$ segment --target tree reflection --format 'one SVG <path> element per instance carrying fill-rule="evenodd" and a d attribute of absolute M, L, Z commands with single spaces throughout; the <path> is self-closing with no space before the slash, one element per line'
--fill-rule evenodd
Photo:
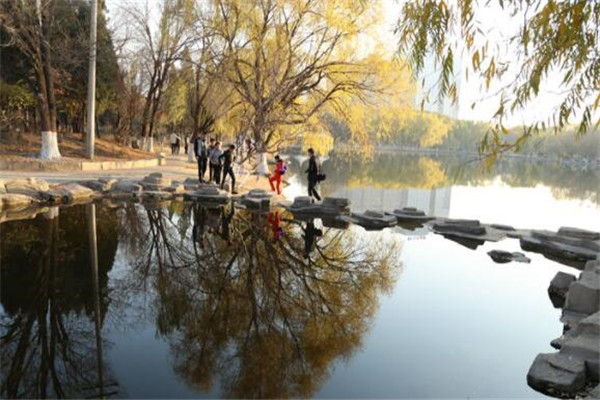
<path fill-rule="evenodd" d="M 31 221 L 13 221 L 2 225 L 1 258 L 1 300 L 3 309 L 1 325 L 2 345 L 0 349 L 2 378 L 1 391 L 3 397 L 16 398 L 76 397 L 98 391 L 97 343 L 92 317 L 95 313 L 94 293 L 88 240 L 86 215 L 83 207 L 74 207 L 63 211 L 57 216 L 49 216 Z M 113 263 L 118 241 L 113 233 L 116 228 L 116 215 L 110 210 L 105 210 L 100 214 L 98 226 L 99 252 L 104 255 L 100 260 L 98 285 L 103 295 L 98 298 L 99 320 L 103 321 L 108 304 L 106 295 L 107 273 Z"/>
<path fill-rule="evenodd" d="M 323 188 L 331 193 L 342 188 L 369 187 L 392 189 L 413 188 L 436 188 L 455 184 L 464 185 L 482 185 L 499 176 L 508 186 L 521 187 L 534 187 L 539 184 L 550 187 L 554 196 L 559 199 L 566 198 L 588 200 L 598 203 L 598 170 L 573 170 L 559 164 L 550 164 L 536 163 L 530 160 L 519 160 L 503 159 L 496 162 L 492 171 L 486 170 L 482 164 L 455 157 L 439 157 L 433 158 L 406 153 L 395 154 L 381 153 L 371 160 L 332 157 L 324 165 L 324 169 L 332 174 L 332 178 Z M 304 170 L 298 167 L 297 171 Z"/>
<path fill-rule="evenodd" d="M 394 239 L 364 243 L 354 231 L 320 230 L 312 222 L 302 223 L 286 219 L 284 215 L 270 216 L 234 210 L 233 206 L 207 208 L 193 203 L 171 217 L 166 210 L 137 209 L 145 234 L 130 252 L 133 269 L 125 281 L 136 287 L 136 282 L 150 282 L 156 291 L 155 307 L 158 333 L 170 342 L 176 372 L 197 389 L 207 391 L 218 378 L 224 397 L 306 397 L 314 393 L 328 376 L 337 359 L 349 357 L 359 346 L 376 310 L 378 296 L 393 285 L 400 248 Z M 185 246 L 179 246 L 182 220 L 190 216 L 192 228 L 185 231 Z M 274 232 L 275 217 L 280 220 Z"/>

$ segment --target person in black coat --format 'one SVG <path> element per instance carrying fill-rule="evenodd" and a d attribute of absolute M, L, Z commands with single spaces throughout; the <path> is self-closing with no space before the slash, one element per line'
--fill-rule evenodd
<path fill-rule="evenodd" d="M 309 160 L 309 165 L 306 171 L 308 175 L 308 195 L 314 198 L 318 201 L 322 200 L 320 196 L 316 190 L 316 186 L 319 180 L 318 176 L 319 174 L 319 169 L 315 154 L 313 149 L 309 148 L 308 152 L 310 157 Z"/>
<path fill-rule="evenodd" d="M 221 184 L 221 189 L 223 189 L 225 181 L 228 175 L 231 177 L 231 192 L 235 194 L 235 185 L 236 181 L 235 176 L 233 169 L 233 164 L 235 145 L 231 144 L 228 148 L 220 157 L 219 155 L 219 160 L 222 164 L 223 168 L 223 174 Z"/>

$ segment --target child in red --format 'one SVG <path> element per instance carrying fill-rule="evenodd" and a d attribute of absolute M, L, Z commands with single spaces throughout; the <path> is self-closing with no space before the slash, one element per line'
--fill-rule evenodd
<path fill-rule="evenodd" d="M 286 169 L 282 159 L 277 155 L 275 157 L 276 162 L 274 174 L 269 178 L 269 182 L 273 191 L 277 190 L 276 191 L 279 196 L 281 193 L 280 184 L 281 186 L 282 175 L 285 173 Z M 277 184 L 275 189 L 274 182 L 278 183 Z"/>

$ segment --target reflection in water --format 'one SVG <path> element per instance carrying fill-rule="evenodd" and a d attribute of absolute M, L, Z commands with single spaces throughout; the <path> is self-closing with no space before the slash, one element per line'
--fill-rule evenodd
<path fill-rule="evenodd" d="M 1 324 L 2 345 L 0 350 L 2 375 L 1 392 L 3 397 L 22 397 L 31 398 L 97 396 L 98 386 L 102 386 L 99 376 L 104 368 L 96 350 L 99 344 L 94 326 L 93 317 L 98 325 L 103 323 L 109 300 L 106 295 L 107 273 L 113 263 L 117 245 L 117 240 L 114 234 L 116 223 L 115 213 L 108 209 L 102 210 L 98 219 L 97 235 L 100 243 L 98 250 L 102 255 L 97 265 L 97 274 L 92 275 L 93 253 L 89 247 L 85 207 L 75 207 L 63 213 L 51 212 L 33 221 L 14 221 L 2 225 L 1 257 L 1 298 L 3 310 Z"/>
<path fill-rule="evenodd" d="M 557 164 L 540 164 L 527 161 L 506 159 L 497 161 L 492 171 L 488 171 L 479 163 L 459 158 L 445 157 L 433 158 L 405 153 L 379 153 L 372 159 L 340 157 L 332 157 L 322 164 L 329 178 L 323 186 L 325 195 L 367 189 L 375 194 L 379 189 L 386 192 L 380 196 L 399 195 L 402 188 L 408 191 L 408 197 L 415 196 L 420 191 L 426 192 L 438 188 L 448 188 L 453 185 L 481 185 L 498 177 L 506 184 L 512 187 L 532 187 L 542 185 L 550 187 L 555 198 L 590 200 L 600 205 L 600 192 L 597 187 L 600 176 L 600 170 L 573 170 Z M 292 157 L 288 159 L 294 171 L 303 171 L 300 160 Z M 377 206 L 377 199 L 372 200 Z M 429 209 L 423 204 L 423 209 Z"/>
<path fill-rule="evenodd" d="M 116 209 L 103 206 L 96 209 L 94 205 L 63 208 L 56 218 L 9 222 L 2 225 L 1 259 L 2 265 L 2 396 L 7 397 L 73 397 L 121 395 L 107 365 L 103 364 L 102 349 L 111 345 L 100 337 L 106 316 L 122 327 L 133 326 L 145 310 L 132 307 L 139 299 L 150 298 L 158 337 L 170 344 L 174 371 L 197 391 L 209 391 L 218 382 L 223 397 L 303 397 L 312 395 L 330 375 L 334 360 L 350 357 L 360 345 L 377 309 L 379 295 L 394 284 L 400 251 L 398 241 L 391 239 L 367 243 L 352 230 L 318 229 L 314 221 L 302 222 L 291 220 L 287 214 L 260 215 L 236 210 L 231 205 L 209 208 L 196 204 L 171 203 L 168 207 L 125 204 Z M 115 260 L 117 248 L 127 267 L 124 274 L 111 276 L 110 293 L 107 288 L 107 274 Z M 97 254 L 92 243 L 97 235 Z"/>

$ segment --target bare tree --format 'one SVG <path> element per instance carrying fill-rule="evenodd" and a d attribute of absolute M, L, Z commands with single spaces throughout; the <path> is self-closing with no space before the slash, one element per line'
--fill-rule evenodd
<path fill-rule="evenodd" d="M 138 78 L 145 95 L 145 101 L 142 112 L 141 129 L 140 133 L 143 141 L 144 150 L 153 151 L 153 133 L 155 126 L 157 114 L 168 80 L 170 70 L 176 61 L 180 59 L 182 52 L 191 39 L 190 31 L 193 21 L 194 3 L 190 0 L 179 1 L 173 0 L 164 0 L 160 6 L 160 17 L 156 27 L 152 20 L 148 2 L 142 7 L 136 4 L 125 6 L 124 11 L 132 30 L 133 45 L 141 60 L 141 67 Z"/>

